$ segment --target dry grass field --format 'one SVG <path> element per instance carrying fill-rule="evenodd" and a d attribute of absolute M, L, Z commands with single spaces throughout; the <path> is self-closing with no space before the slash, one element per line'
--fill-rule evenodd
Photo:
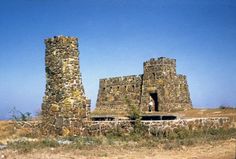
<path fill-rule="evenodd" d="M 16 151 L 7 149 L 2 151 L 0 151 L 0 155 L 6 156 L 2 158 L 13 159 L 235 159 L 235 140 L 228 140 L 226 141 L 216 141 L 209 144 L 198 145 L 187 147 L 182 147 L 170 150 L 166 150 L 159 146 L 153 147 L 145 147 L 125 146 L 127 147 L 121 146 L 103 146 L 91 147 L 88 149 L 66 149 L 62 147 L 58 148 L 36 149 L 29 153 L 20 153 Z"/>
<path fill-rule="evenodd" d="M 236 109 L 191 109 L 193 110 L 184 111 L 180 113 L 183 117 L 188 117 L 186 118 L 195 117 L 228 117 L 234 121 L 236 121 Z"/>
<path fill-rule="evenodd" d="M 170 141 L 168 140 L 146 139 L 141 137 L 129 140 L 103 137 L 83 139 L 78 142 L 77 138 L 72 140 L 76 141 L 75 144 L 69 145 L 60 145 L 54 141 L 58 140 L 53 138 L 53 141 L 42 138 L 31 139 L 23 137 L 30 131 L 26 129 L 14 129 L 14 122 L 10 121 L 0 121 L 0 146 L 9 143 L 7 148 L 0 150 L 0 159 L 74 159 L 76 158 L 81 159 L 153 159 L 236 159 L 236 132 L 231 132 L 227 134 L 223 132 L 217 136 L 207 136 L 200 138 L 190 138 L 182 140 L 175 139 Z M 217 117 L 221 116 L 228 117 L 235 123 L 236 117 L 236 109 L 195 109 L 184 112 L 177 112 L 177 114 L 183 118 L 202 117 Z M 24 142 L 16 142 L 23 138 Z"/>

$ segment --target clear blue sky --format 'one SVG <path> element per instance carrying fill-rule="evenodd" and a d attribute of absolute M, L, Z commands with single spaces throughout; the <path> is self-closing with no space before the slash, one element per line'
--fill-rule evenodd
<path fill-rule="evenodd" d="M 193 105 L 197 107 L 215 107 L 221 105 L 236 105 L 236 23 L 236 2 L 232 0 L 201 0 L 195 1 L 185 0 L 67 0 L 0 0 L 0 118 L 8 117 L 10 108 L 15 107 L 23 112 L 28 111 L 34 113 L 40 109 L 45 87 L 45 69 L 44 58 L 45 52 L 44 39 L 56 35 L 76 36 L 80 38 L 80 59 L 83 81 L 87 96 L 92 99 L 92 108 L 95 106 L 100 78 L 125 75 L 139 74 L 143 73 L 143 62 L 154 57 L 164 56 L 177 59 L 177 72 L 187 75 Z"/>

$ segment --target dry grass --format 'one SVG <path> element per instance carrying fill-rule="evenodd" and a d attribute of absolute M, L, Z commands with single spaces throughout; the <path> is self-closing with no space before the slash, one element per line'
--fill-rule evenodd
<path fill-rule="evenodd" d="M 113 145 L 103 145 L 94 147 L 79 149 L 67 149 L 63 147 L 53 148 L 38 149 L 34 149 L 31 153 L 19 153 L 13 150 L 7 149 L 3 151 L 0 151 L 0 155 L 4 155 L 8 159 L 52 159 L 86 159 L 159 159 L 157 158 L 166 159 L 231 159 L 235 158 L 235 140 L 228 140 L 224 141 L 215 141 L 208 143 L 192 146 L 182 146 L 177 149 L 165 150 L 161 146 L 145 147 L 136 147 L 135 144 L 133 146 L 129 145 L 125 146 Z"/>
<path fill-rule="evenodd" d="M 9 137 L 10 136 L 14 135 L 15 133 L 14 125 L 12 121 L 0 121 L 0 139 L 4 139 Z"/>
<path fill-rule="evenodd" d="M 226 132 L 221 133 L 221 131 L 217 132 L 215 131 L 209 132 L 209 134 L 202 137 L 197 136 L 195 137 L 191 136 L 183 139 L 173 139 L 169 140 L 154 138 L 156 139 L 147 139 L 141 136 L 122 137 L 110 136 L 106 137 L 88 138 L 80 139 L 82 138 L 70 138 L 76 144 L 68 145 L 59 145 L 53 140 L 42 139 L 35 142 L 16 142 L 11 144 L 8 149 L 0 151 L 0 159 L 2 155 L 7 156 L 7 159 L 16 158 L 24 159 L 37 158 L 50 158 L 54 159 L 59 158 L 65 159 L 69 158 L 92 159 L 124 159 L 122 158 L 132 159 L 173 158 L 178 159 L 183 158 L 190 159 L 231 159 L 235 158 L 236 140 L 236 132 L 234 128 L 233 132 L 229 132 L 228 137 Z M 176 112 L 176 114 L 180 115 L 184 118 L 201 117 L 229 117 L 232 121 L 236 122 L 236 109 L 210 109 L 206 110 L 202 109 L 195 109 L 183 112 Z M 13 121 L 0 121 L 0 143 L 6 143 L 6 140 L 19 138 L 28 134 L 28 129 L 15 129 Z"/>
<path fill-rule="evenodd" d="M 177 131 L 176 134 L 171 135 L 166 137 L 157 137 L 145 136 L 138 133 L 134 133 L 129 135 L 115 134 L 112 133 L 106 136 L 97 136 L 93 137 L 91 136 L 83 137 L 79 136 L 75 137 L 59 138 L 55 139 L 51 138 L 52 139 L 44 138 L 33 139 L 25 138 L 20 138 L 17 140 L 12 140 L 8 144 L 8 149 L 11 149 L 20 153 L 28 153 L 33 152 L 34 148 L 38 150 L 52 148 L 62 148 L 69 151 L 78 149 L 83 150 L 92 149 L 98 147 L 117 147 L 125 149 L 128 148 L 150 148 L 157 147 L 161 148 L 165 150 L 169 150 L 178 149 L 184 146 L 185 147 L 207 144 L 217 141 L 222 140 L 236 139 L 236 129 L 231 129 L 227 130 L 221 129 L 213 129 L 206 132 L 204 131 L 202 132 L 188 133 L 188 135 L 181 130 Z M 71 144 L 61 144 L 60 145 L 61 141 L 65 141 Z"/>
<path fill-rule="evenodd" d="M 179 115 L 186 118 L 201 117 L 229 117 L 231 121 L 236 122 L 236 109 L 194 109 L 190 110 L 181 112 L 178 112 Z"/>
<path fill-rule="evenodd" d="M 10 139 L 14 139 L 20 137 L 26 136 L 31 133 L 32 129 L 23 128 L 19 129 L 19 128 L 17 129 L 14 121 L 0 121 L 0 143 L 5 143 Z"/>

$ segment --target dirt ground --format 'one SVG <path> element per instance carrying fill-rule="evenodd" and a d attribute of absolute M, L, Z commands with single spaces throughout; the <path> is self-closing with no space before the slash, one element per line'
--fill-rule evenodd
<path fill-rule="evenodd" d="M 187 118 L 204 117 L 229 117 L 231 120 L 236 121 L 236 109 L 220 109 L 217 108 L 213 109 L 193 109 L 185 111 L 174 112 L 170 113 L 160 112 L 152 112 L 148 114 L 158 114 L 162 115 L 165 114 L 176 115 L 181 118 Z"/>
<path fill-rule="evenodd" d="M 148 147 L 126 146 L 119 146 L 103 145 L 91 147 L 88 149 L 64 149 L 63 147 L 53 148 L 35 149 L 29 153 L 20 153 L 11 149 L 0 150 L 0 159 L 78 159 L 142 159 L 236 159 L 236 139 L 229 139 L 231 140 L 217 141 L 212 141 L 208 143 L 197 145 L 196 144 L 187 147 L 183 146 L 169 150 L 165 149 L 161 145 L 153 147 Z M 198 117 L 216 117 L 223 116 L 230 117 L 231 121 L 236 122 L 236 109 L 212 109 L 208 110 L 204 109 L 195 109 L 189 111 L 178 113 L 181 117 L 185 118 Z M 16 138 L 23 135 L 26 131 L 20 130 L 15 131 L 12 125 L 12 121 L 0 121 L 0 143 L 4 144 L 6 139 L 12 138 Z"/>
<path fill-rule="evenodd" d="M 236 121 L 236 109 L 191 109 L 193 110 L 183 111 L 179 113 L 182 117 L 190 118 L 193 117 L 229 117 L 232 121 Z"/>
<path fill-rule="evenodd" d="M 114 146 L 116 147 L 108 146 L 102 146 L 94 147 L 90 149 L 80 150 L 81 149 L 72 150 L 60 148 L 50 148 L 37 150 L 33 150 L 33 152 L 20 154 L 17 151 L 9 150 L 8 149 L 0 151 L 0 158 L 3 159 L 236 159 L 236 143 L 235 139 L 224 141 L 216 141 L 209 144 L 198 145 L 187 147 L 183 146 L 177 149 L 171 150 L 165 150 L 159 147 L 148 148 L 146 147 L 137 148 L 133 147 L 122 147 Z"/>

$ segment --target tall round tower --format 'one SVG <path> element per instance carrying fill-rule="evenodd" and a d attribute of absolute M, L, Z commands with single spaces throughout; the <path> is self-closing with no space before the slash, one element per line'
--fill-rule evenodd
<path fill-rule="evenodd" d="M 45 60 L 46 68 L 45 67 L 46 75 L 46 89 L 44 99 L 43 97 L 42 112 L 45 132 L 47 133 L 54 134 L 52 133 L 58 134 L 65 135 L 72 132 L 72 128 L 80 124 L 81 120 L 87 117 L 89 111 L 90 105 L 90 100 L 87 99 L 85 95 L 80 72 L 79 59 L 78 40 L 77 38 L 62 36 L 57 36 L 45 40 L 46 50 Z"/>

